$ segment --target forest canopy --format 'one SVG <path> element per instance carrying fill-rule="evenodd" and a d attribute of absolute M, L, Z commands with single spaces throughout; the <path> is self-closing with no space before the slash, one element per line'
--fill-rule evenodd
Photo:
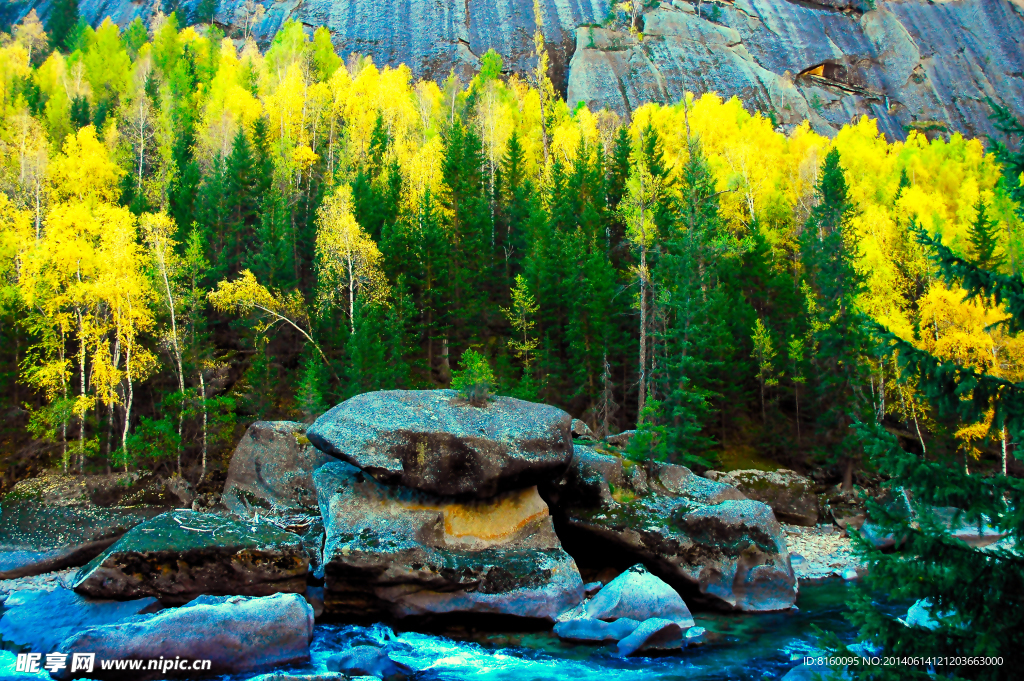
<path fill-rule="evenodd" d="M 1014 382 L 1024 379 L 1024 345 L 998 322 L 1007 315 L 940 278 L 914 229 L 989 270 L 1019 276 L 1024 256 L 1021 227 L 1024 174 L 978 140 L 908 133 L 905 140 L 887 141 L 869 117 L 853 121 L 831 139 L 805 125 L 776 130 L 770 112 L 751 112 L 712 93 L 640 107 L 628 118 L 565 103 L 548 78 L 542 40 L 534 72 L 504 76 L 500 55 L 489 52 L 473 80 L 415 81 L 407 67 L 380 67 L 364 56 L 336 54 L 329 31 L 287 21 L 265 51 L 251 40 L 228 39 L 214 26 L 180 28 L 174 14 L 120 28 L 108 19 L 95 29 L 79 22 L 56 47 L 33 13 L 0 40 L 0 375 L 5 420 L 2 457 L 5 484 L 43 466 L 78 471 L 136 467 L 202 475 L 248 421 L 270 418 L 310 419 L 348 396 L 374 389 L 448 387 L 480 374 L 491 391 L 559 405 L 602 435 L 642 426 L 630 454 L 707 466 L 718 460 L 819 464 L 849 485 L 861 465 L 850 422 L 883 422 L 906 446 L 968 466 L 987 455 L 1004 461 L 1013 439 L 991 416 L 967 423 L 936 413 L 900 371 L 893 349 L 872 340 L 868 319 L 932 354 Z"/>

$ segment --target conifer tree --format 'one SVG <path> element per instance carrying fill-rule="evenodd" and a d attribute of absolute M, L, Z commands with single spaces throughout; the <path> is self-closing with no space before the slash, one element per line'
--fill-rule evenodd
<path fill-rule="evenodd" d="M 980 269 L 997 273 L 1003 263 L 1004 257 L 996 252 L 999 247 L 998 222 L 989 219 L 987 212 L 988 208 L 980 197 L 975 206 L 976 214 L 975 220 L 970 224 L 969 239 L 971 246 L 971 253 L 972 263 Z"/>
<path fill-rule="evenodd" d="M 834 148 L 828 152 L 822 166 L 816 188 L 818 203 L 814 208 L 801 236 L 801 247 L 805 276 L 803 283 L 811 325 L 811 361 L 816 370 L 816 400 L 819 411 L 818 430 L 829 446 L 823 457 L 841 465 L 843 472 L 842 489 L 847 492 L 852 489 L 854 468 L 859 457 L 859 447 L 848 427 L 854 418 L 861 418 L 866 406 L 859 392 L 864 381 L 861 375 L 863 364 L 861 356 L 867 341 L 856 300 L 863 287 L 863 277 L 855 268 L 852 242 L 848 233 L 848 222 L 853 210 L 838 151 Z"/>
<path fill-rule="evenodd" d="M 1024 563 L 1015 547 L 1024 541 L 1024 483 L 1016 477 L 971 475 L 958 466 L 905 451 L 894 436 L 880 427 L 857 424 L 857 433 L 880 472 L 891 477 L 888 485 L 894 494 L 905 493 L 914 513 L 912 518 L 869 500 L 869 512 L 879 525 L 879 532 L 892 534 L 899 548 L 896 553 L 884 553 L 862 537 L 857 546 L 868 567 L 867 587 L 902 602 L 913 602 L 927 614 L 926 620 L 905 623 L 880 610 L 875 599 L 865 590 L 851 601 L 850 620 L 859 626 L 861 640 L 899 661 L 898 665 L 856 670 L 859 677 L 874 679 L 930 679 L 936 676 L 961 679 L 1004 679 L 1024 663 L 1024 610 L 1018 604 L 1024 589 Z M 991 412 L 995 429 L 1006 428 L 1017 438 L 1024 428 L 1024 385 L 983 373 L 934 356 L 876 324 L 876 334 L 897 353 L 907 380 L 914 380 L 941 416 L 954 416 L 964 423 L 980 422 Z M 986 271 L 957 256 L 921 228 L 911 227 L 947 280 L 976 283 L 969 296 L 988 302 L 994 290 L 1014 302 L 1007 327 L 1019 332 L 1024 326 L 1020 312 L 1024 280 Z M 976 528 L 1007 539 L 988 546 L 969 545 L 952 534 L 959 527 Z M 971 665 L 973 657 L 999 657 L 1001 665 Z M 956 508 L 951 519 L 939 511 Z M 907 663 L 918 655 L 919 663 Z"/>
<path fill-rule="evenodd" d="M 667 430 L 665 441 L 677 461 L 693 464 L 707 464 L 706 454 L 713 441 L 705 429 L 714 414 L 713 402 L 718 394 L 715 373 L 721 362 L 721 348 L 730 344 L 725 327 L 725 299 L 717 274 L 717 265 L 723 250 L 719 198 L 711 172 L 698 140 L 690 140 L 689 157 L 681 172 L 678 223 L 672 226 L 655 272 L 655 280 L 666 319 L 661 341 L 664 357 L 662 374 L 659 380 L 664 397 L 658 407 Z"/>

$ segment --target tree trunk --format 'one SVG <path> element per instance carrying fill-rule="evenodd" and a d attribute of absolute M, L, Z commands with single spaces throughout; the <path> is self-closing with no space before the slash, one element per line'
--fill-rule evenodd
<path fill-rule="evenodd" d="M 853 483 L 854 461 L 852 457 L 847 457 L 845 461 L 841 490 L 843 493 L 852 491 Z"/>
<path fill-rule="evenodd" d="M 128 460 L 127 435 L 129 430 L 133 397 L 133 383 L 131 373 L 131 343 L 126 344 L 126 375 L 128 387 L 125 403 L 125 415 L 122 433 L 122 450 L 124 458 L 124 471 L 128 473 Z"/>
<path fill-rule="evenodd" d="M 1002 436 L 1001 442 L 1002 466 L 1002 475 L 1007 476 L 1007 430 L 1005 425 L 1004 425 L 1001 432 Z"/>
<path fill-rule="evenodd" d="M 206 397 L 205 384 L 204 378 L 202 370 L 199 370 L 199 377 L 201 392 L 203 418 L 202 429 L 202 465 L 200 481 L 205 477 L 207 466 L 208 437 L 207 434 L 208 423 Z"/>
<path fill-rule="evenodd" d="M 646 392 L 646 355 L 647 335 L 646 276 L 646 244 L 644 243 L 641 248 L 640 283 L 640 336 L 639 359 L 639 385 L 638 408 L 637 427 L 643 423 L 643 411 L 645 406 Z"/>

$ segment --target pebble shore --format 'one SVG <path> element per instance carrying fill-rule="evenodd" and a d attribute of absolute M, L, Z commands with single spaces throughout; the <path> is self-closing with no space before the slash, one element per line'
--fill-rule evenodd
<path fill-rule="evenodd" d="M 821 525 L 810 527 L 783 524 L 788 548 L 791 553 L 792 566 L 796 575 L 799 580 L 817 580 L 833 577 L 838 577 L 849 580 L 858 578 L 863 572 L 863 566 L 853 554 L 851 541 L 844 531 L 831 525 Z"/>

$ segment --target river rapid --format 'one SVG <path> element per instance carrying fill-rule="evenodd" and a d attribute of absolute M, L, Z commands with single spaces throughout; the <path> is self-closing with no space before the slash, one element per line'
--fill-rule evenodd
<path fill-rule="evenodd" d="M 852 585 L 836 578 L 801 586 L 796 610 L 763 614 L 694 612 L 694 620 L 708 631 L 706 644 L 655 657 L 616 658 L 611 647 L 560 642 L 550 631 L 514 632 L 490 632 L 466 630 L 445 635 L 404 631 L 379 624 L 368 626 L 326 624 L 315 627 L 311 663 L 286 670 L 293 674 L 308 674 L 325 671 L 328 657 L 355 645 L 371 644 L 387 648 L 391 657 L 419 670 L 412 678 L 416 681 L 612 681 L 631 679 L 707 681 L 778 679 L 816 649 L 815 626 L 838 634 L 844 641 L 852 641 L 856 632 L 843 616 Z M 224 678 L 236 681 L 254 678 L 253 674 Z"/>

